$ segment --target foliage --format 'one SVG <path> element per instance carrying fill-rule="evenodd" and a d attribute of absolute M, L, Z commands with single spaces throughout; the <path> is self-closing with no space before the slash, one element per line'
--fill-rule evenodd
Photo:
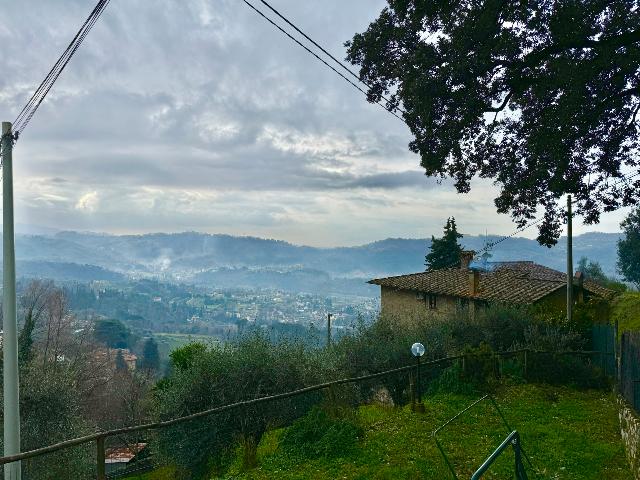
<path fill-rule="evenodd" d="M 432 236 L 430 251 L 425 258 L 425 263 L 427 270 L 434 270 L 446 268 L 457 267 L 460 265 L 460 254 L 463 248 L 458 244 L 458 239 L 463 238 L 462 234 L 458 233 L 454 216 L 447 219 L 442 238 L 438 239 Z"/>
<path fill-rule="evenodd" d="M 92 433 L 92 429 L 83 419 L 80 400 L 74 388 L 74 373 L 63 365 L 46 373 L 39 369 L 29 367 L 21 369 L 20 401 L 21 417 L 21 446 L 23 451 L 39 448 L 72 438 Z M 93 449 L 82 446 L 63 450 L 55 454 L 55 462 L 52 456 L 43 456 L 23 462 L 23 478 L 30 480 L 56 480 L 62 478 L 84 478 L 91 475 L 95 467 L 93 456 Z"/>
<path fill-rule="evenodd" d="M 370 326 L 361 325 L 354 335 L 344 337 L 331 351 L 335 364 L 335 368 L 341 376 L 350 377 L 360 376 L 405 366 L 415 361 L 410 352 L 410 346 L 418 340 L 426 346 L 425 360 L 443 356 L 445 352 L 442 348 L 441 336 L 436 325 L 403 322 L 398 318 L 383 316 Z M 360 400 L 368 400 L 372 393 L 382 388 L 386 388 L 395 404 L 400 404 L 408 398 L 408 374 L 403 375 L 391 375 L 358 384 Z"/>
<path fill-rule="evenodd" d="M 20 331 L 18 338 L 18 358 L 20 364 L 26 364 L 32 361 L 34 355 L 33 348 L 34 339 L 33 337 L 36 324 L 36 320 L 32 311 L 28 311 L 27 310 L 23 327 Z"/>
<path fill-rule="evenodd" d="M 94 327 L 94 336 L 97 341 L 111 348 L 120 348 L 124 349 L 130 347 L 131 333 L 127 327 L 120 321 L 115 319 L 101 319 L 96 321 Z"/>
<path fill-rule="evenodd" d="M 466 347 L 463 353 L 464 361 L 461 376 L 461 380 L 472 385 L 481 390 L 488 388 L 492 389 L 496 384 L 499 377 L 498 361 L 492 348 L 487 343 L 483 343 L 476 347 Z"/>
<path fill-rule="evenodd" d="M 140 364 L 140 368 L 153 372 L 157 372 L 160 367 L 160 357 L 158 347 L 158 345 L 154 339 L 151 337 L 146 339 L 144 343 L 142 357 Z"/>
<path fill-rule="evenodd" d="M 627 287 L 625 284 L 617 280 L 606 275 L 603 270 L 599 262 L 590 260 L 584 256 L 580 258 L 577 267 L 576 272 L 582 272 L 586 279 L 594 282 L 604 287 L 620 292 L 626 291 Z"/>
<path fill-rule="evenodd" d="M 122 350 L 118 350 L 115 359 L 115 365 L 116 371 L 120 371 L 120 372 L 128 370 L 128 366 L 125 360 L 123 355 Z"/>
<path fill-rule="evenodd" d="M 402 105 L 404 119 L 415 137 L 408 147 L 421 156 L 421 164 L 429 176 L 452 177 L 459 192 L 468 193 L 473 176 L 494 179 L 502 189 L 495 201 L 498 213 L 510 213 L 521 227 L 533 218 L 540 207 L 545 211 L 538 240 L 547 246 L 556 243 L 564 217 L 557 201 L 566 193 L 574 193 L 578 211 L 588 224 L 597 223 L 602 212 L 637 203 L 638 186 L 632 182 L 619 182 L 613 189 L 608 179 L 621 176 L 625 166 L 635 167 L 639 142 L 637 118 L 640 95 L 637 66 L 640 61 L 640 13 L 629 0 L 544 2 L 529 2 L 489 0 L 478 2 L 391 0 L 364 33 L 356 34 L 348 44 L 348 60 L 360 66 L 360 78 L 369 86 L 368 99 L 376 102 L 388 96 L 390 108 Z"/>
<path fill-rule="evenodd" d="M 432 438 L 432 431 L 480 397 L 476 392 L 462 395 L 437 395 L 426 400 L 427 414 L 417 416 L 407 408 L 391 409 L 375 405 L 360 406 L 357 411 L 358 424 L 364 432 L 353 451 L 339 457 L 289 456 L 284 446 L 275 441 L 287 432 L 275 431 L 266 435 L 258 450 L 260 461 L 258 468 L 241 474 L 234 472 L 221 477 L 231 480 L 264 480 L 276 478 L 286 480 L 306 478 L 319 480 L 343 478 L 356 479 L 444 479 L 452 477 Z M 591 390 L 577 391 L 567 387 L 554 387 L 535 385 L 515 385 L 498 390 L 496 400 L 511 426 L 520 433 L 525 448 L 539 474 L 528 469 L 529 477 L 593 480 L 603 479 L 620 480 L 631 478 L 619 432 L 615 399 L 610 393 Z M 441 432 L 439 436 L 459 478 L 469 478 L 473 472 L 506 436 L 505 428 L 498 415 L 488 402 L 482 402 Z M 501 457 L 491 469 L 492 478 L 513 478 L 513 458 L 512 454 Z"/>
<path fill-rule="evenodd" d="M 626 292 L 613 299 L 611 311 L 611 322 L 618 322 L 619 333 L 620 332 L 636 330 L 640 330 L 640 293 L 636 292 Z"/>
<path fill-rule="evenodd" d="M 349 416 L 337 417 L 329 415 L 326 410 L 314 406 L 308 414 L 294 422 L 290 427 L 286 429 L 280 443 L 281 447 L 291 454 L 304 458 L 313 458 L 320 457 L 333 458 L 348 455 L 352 452 L 357 443 L 362 431 L 355 418 L 350 418 Z"/>
<path fill-rule="evenodd" d="M 625 280 L 634 283 L 637 289 L 640 289 L 640 207 L 631 212 L 621 224 L 624 233 L 624 237 L 618 241 L 618 267 Z"/>
<path fill-rule="evenodd" d="M 170 354 L 170 358 L 174 367 L 180 370 L 188 370 L 198 362 L 200 358 L 206 354 L 207 350 L 207 345 L 199 342 L 193 342 L 185 345 L 172 351 Z"/>
<path fill-rule="evenodd" d="M 320 370 L 314 360 L 314 354 L 301 344 L 286 342 L 272 344 L 265 336 L 253 334 L 236 342 L 206 347 L 184 347 L 180 353 L 171 357 L 177 368 L 160 384 L 155 393 L 157 416 L 161 419 L 169 419 L 244 400 L 295 390 L 318 381 Z M 160 433 L 158 448 L 163 457 L 172 459 L 177 465 L 190 471 L 191 478 L 196 478 L 219 466 L 211 464 L 210 460 L 224 461 L 238 440 L 242 440 L 247 448 L 255 447 L 269 426 L 283 425 L 299 417 L 320 400 L 315 393 L 303 396 L 267 403 L 219 414 L 164 430 Z"/>

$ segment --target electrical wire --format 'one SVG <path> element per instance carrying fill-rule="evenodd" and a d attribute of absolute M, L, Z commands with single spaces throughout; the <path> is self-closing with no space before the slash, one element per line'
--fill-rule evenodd
<path fill-rule="evenodd" d="M 353 82 L 313 51 L 293 36 L 251 3 L 247 0 L 242 0 L 246 5 L 267 21 L 281 32 L 330 69 L 366 96 L 368 93 Z M 373 102 L 403 122 L 406 123 L 403 118 L 398 115 L 392 110 L 379 102 Z"/>
<path fill-rule="evenodd" d="M 110 0 L 99 0 L 94 8 L 65 50 L 59 58 L 18 115 L 14 122 L 14 135 L 16 140 L 29 123 L 53 86 L 67 65 L 110 2 Z"/>
<path fill-rule="evenodd" d="M 352 70 L 309 36 L 265 0 L 259 0 L 263 4 L 285 22 L 312 44 L 321 51 L 352 76 L 369 88 L 373 88 L 371 85 L 363 80 Z M 391 99 L 390 99 L 381 94 L 381 98 L 385 100 L 389 104 L 393 103 Z M 405 114 L 407 114 L 406 110 L 399 106 L 394 108 Z"/>

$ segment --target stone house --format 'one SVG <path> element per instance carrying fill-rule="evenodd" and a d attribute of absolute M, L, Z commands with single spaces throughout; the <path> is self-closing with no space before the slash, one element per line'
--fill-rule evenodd
<path fill-rule="evenodd" d="M 472 263 L 475 251 L 462 251 L 460 268 L 450 268 L 390 277 L 374 279 L 367 283 L 381 286 L 381 311 L 385 314 L 397 315 L 404 314 L 423 316 L 445 316 L 462 308 L 467 309 L 472 317 L 478 309 L 491 304 L 528 305 L 537 305 L 546 304 L 555 309 L 566 311 L 566 273 L 561 272 L 530 261 L 524 261 Z M 575 303 L 583 302 L 593 297 L 609 300 L 614 296 L 614 292 L 584 278 L 578 273 L 573 282 Z"/>

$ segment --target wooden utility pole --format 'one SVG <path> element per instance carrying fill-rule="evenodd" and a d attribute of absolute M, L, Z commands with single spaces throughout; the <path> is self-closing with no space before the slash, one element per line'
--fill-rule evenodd
<path fill-rule="evenodd" d="M 572 325 L 573 311 L 573 267 L 572 244 L 572 202 L 571 195 L 567 195 L 567 200 L 567 320 L 569 325 Z"/>
<path fill-rule="evenodd" d="M 12 126 L 11 122 L 2 122 L 2 134 L 1 138 L 2 158 L 3 190 L 3 323 L 2 343 L 3 355 L 3 371 L 4 423 L 4 456 L 14 455 L 20 453 L 20 427 L 17 334 L 15 257 L 14 236 L 13 180 L 12 157 L 13 139 Z M 21 462 L 15 462 L 6 465 L 4 469 L 4 480 L 21 480 Z"/>
<path fill-rule="evenodd" d="M 328 312 L 327 317 L 327 347 L 331 345 L 332 338 L 331 331 L 331 318 L 332 314 Z"/>

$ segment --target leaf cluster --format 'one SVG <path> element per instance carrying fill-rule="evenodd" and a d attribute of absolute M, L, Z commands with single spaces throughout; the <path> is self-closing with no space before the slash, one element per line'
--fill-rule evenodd
<path fill-rule="evenodd" d="M 629 168 L 633 170 L 638 166 L 640 91 L 640 12 L 634 0 L 540 1 L 499 0 L 426 2 L 418 0 L 391 0 L 365 32 L 356 34 L 348 44 L 348 60 L 360 66 L 360 78 L 369 85 L 368 96 L 372 102 L 389 96 L 389 108 L 402 107 L 403 117 L 414 137 L 408 148 L 419 155 L 426 175 L 452 178 L 459 193 L 469 193 L 473 176 L 494 180 L 501 190 L 494 201 L 499 213 L 509 213 L 521 228 L 543 210 L 538 240 L 549 247 L 557 241 L 565 214 L 558 205 L 563 194 L 574 194 L 577 212 L 589 224 L 598 223 L 601 213 L 636 204 L 640 187 L 638 181 L 615 181 Z"/>

